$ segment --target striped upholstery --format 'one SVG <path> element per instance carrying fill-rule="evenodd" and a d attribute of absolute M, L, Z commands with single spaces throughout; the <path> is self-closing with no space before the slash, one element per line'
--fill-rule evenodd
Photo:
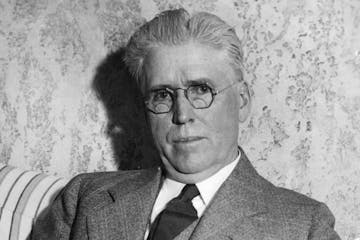
<path fill-rule="evenodd" d="M 32 226 L 36 218 L 52 201 L 61 188 L 68 182 L 65 179 L 44 174 L 32 171 L 26 171 L 12 166 L 0 165 L 0 238 L 3 240 L 20 240 L 27 239 L 31 231 Z"/>

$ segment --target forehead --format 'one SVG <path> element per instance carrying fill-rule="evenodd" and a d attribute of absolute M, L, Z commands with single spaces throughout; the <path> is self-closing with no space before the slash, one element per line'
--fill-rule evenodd
<path fill-rule="evenodd" d="M 176 87 L 185 86 L 190 82 L 198 80 L 205 80 L 215 86 L 221 86 L 236 81 L 236 76 L 234 70 L 230 64 L 229 59 L 225 50 L 221 50 L 201 44 L 191 43 L 186 43 L 188 44 L 177 46 L 163 46 L 152 49 L 145 62 L 144 67 L 146 79 L 146 87 L 150 88 L 157 85 L 172 85 Z"/>

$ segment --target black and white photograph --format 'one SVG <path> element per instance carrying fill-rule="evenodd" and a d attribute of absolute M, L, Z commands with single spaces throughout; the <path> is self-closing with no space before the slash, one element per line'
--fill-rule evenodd
<path fill-rule="evenodd" d="M 342 240 L 360 240 L 360 0 L 45 0 L 0 0 L 0 240 Z"/>

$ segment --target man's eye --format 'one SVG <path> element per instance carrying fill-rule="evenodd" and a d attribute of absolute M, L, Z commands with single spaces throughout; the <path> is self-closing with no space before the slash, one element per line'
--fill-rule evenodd
<path fill-rule="evenodd" d="M 153 93 L 153 98 L 155 101 L 159 101 L 167 99 L 171 97 L 170 93 L 168 91 L 164 90 L 159 90 Z"/>
<path fill-rule="evenodd" d="M 191 92 L 192 92 L 199 95 L 206 94 L 210 92 L 211 92 L 211 88 L 208 86 L 204 84 L 200 85 L 194 86 L 191 87 Z"/>

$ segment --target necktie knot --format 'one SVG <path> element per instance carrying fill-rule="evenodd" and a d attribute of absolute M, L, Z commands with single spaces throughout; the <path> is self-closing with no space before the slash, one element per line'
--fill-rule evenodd
<path fill-rule="evenodd" d="M 157 216 L 155 220 L 152 224 L 147 240 L 172 240 L 178 235 L 192 223 L 198 219 L 197 212 L 193 206 L 191 202 L 192 199 L 200 194 L 195 184 L 187 184 L 182 190 L 180 194 L 169 202 L 164 210 Z"/>
<path fill-rule="evenodd" d="M 195 184 L 187 184 L 182 190 L 179 196 L 180 201 L 185 201 L 183 202 L 190 201 L 197 196 L 200 195 L 199 191 Z"/>

